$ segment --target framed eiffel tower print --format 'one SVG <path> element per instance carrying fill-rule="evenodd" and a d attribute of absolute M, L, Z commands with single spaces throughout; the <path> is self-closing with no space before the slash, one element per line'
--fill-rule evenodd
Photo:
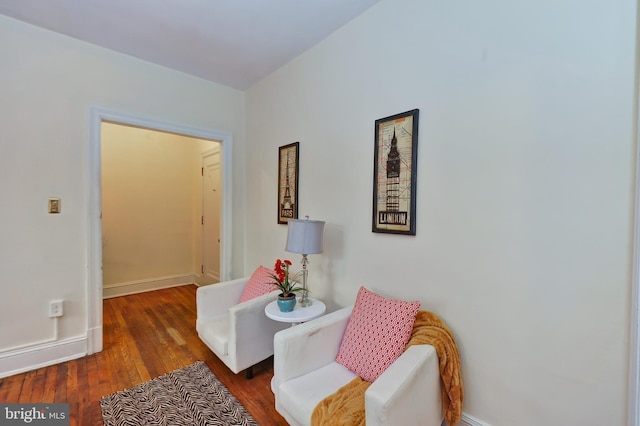
<path fill-rule="evenodd" d="M 298 202 L 299 148 L 299 141 L 291 144 L 279 147 L 278 176 L 278 224 L 287 224 L 289 219 L 298 219 Z"/>
<path fill-rule="evenodd" d="M 419 109 L 409 111 L 384 118 L 375 121 L 374 167 L 373 186 L 373 205 L 372 232 L 412 235 L 416 235 L 416 195 L 418 126 Z"/>

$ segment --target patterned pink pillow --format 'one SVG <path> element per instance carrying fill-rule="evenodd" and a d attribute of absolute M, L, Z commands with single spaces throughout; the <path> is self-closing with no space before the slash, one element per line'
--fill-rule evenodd
<path fill-rule="evenodd" d="M 240 303 L 271 292 L 277 288 L 270 284 L 273 280 L 270 274 L 274 274 L 274 271 L 261 265 L 254 271 L 244 289 L 240 299 Z"/>
<path fill-rule="evenodd" d="M 410 338 L 416 315 L 420 307 L 420 301 L 404 301 L 389 299 L 368 290 L 362 285 L 358 292 L 352 313 L 346 328 L 339 350 L 336 361 L 357 374 L 366 381 L 373 382 L 402 354 Z"/>

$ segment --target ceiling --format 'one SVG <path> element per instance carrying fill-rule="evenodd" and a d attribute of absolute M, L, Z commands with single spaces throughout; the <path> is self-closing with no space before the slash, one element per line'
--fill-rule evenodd
<path fill-rule="evenodd" d="M 378 0 L 0 0 L 0 13 L 13 18 L 97 45 L 241 90 L 246 89 L 293 59 L 375 4 Z"/>

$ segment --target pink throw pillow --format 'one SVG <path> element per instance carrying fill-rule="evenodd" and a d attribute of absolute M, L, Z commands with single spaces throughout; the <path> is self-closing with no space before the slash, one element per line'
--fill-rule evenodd
<path fill-rule="evenodd" d="M 402 354 L 410 338 L 416 315 L 420 307 L 420 301 L 404 301 L 389 299 L 368 290 L 361 285 L 356 300 L 340 346 L 336 361 L 357 374 L 366 381 L 373 382 Z"/>
<path fill-rule="evenodd" d="M 256 268 L 245 287 L 240 299 L 240 303 L 271 292 L 277 289 L 270 283 L 274 281 L 271 275 L 274 274 L 274 271 L 261 265 Z"/>

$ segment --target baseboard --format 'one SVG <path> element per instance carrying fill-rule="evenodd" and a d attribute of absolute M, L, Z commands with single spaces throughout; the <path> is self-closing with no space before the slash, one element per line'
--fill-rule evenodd
<path fill-rule="evenodd" d="M 467 426 L 490 426 L 489 424 L 485 422 L 471 416 L 463 412 L 460 423 L 459 424 Z"/>
<path fill-rule="evenodd" d="M 103 335 L 102 318 L 100 319 L 101 325 L 99 326 L 88 329 L 87 334 L 87 355 L 89 355 L 103 351 Z"/>
<path fill-rule="evenodd" d="M 33 346 L 10 351 L 0 354 L 0 378 L 6 377 L 25 372 L 75 359 L 85 356 L 87 352 L 87 342 L 86 337 L 77 337 Z"/>
<path fill-rule="evenodd" d="M 182 275 L 175 275 L 163 277 L 147 279 L 107 285 L 103 286 L 103 297 L 104 299 L 151 291 L 155 290 L 196 283 L 196 276 L 193 274 L 184 274 Z"/>

